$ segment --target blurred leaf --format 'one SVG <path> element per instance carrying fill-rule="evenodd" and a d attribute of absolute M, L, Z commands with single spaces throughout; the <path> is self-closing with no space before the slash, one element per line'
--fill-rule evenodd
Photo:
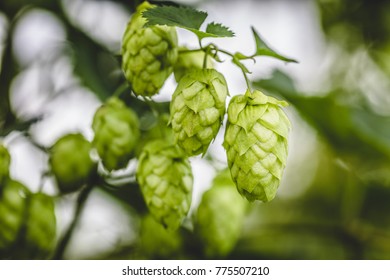
<path fill-rule="evenodd" d="M 269 227 L 257 230 L 253 229 L 250 234 L 239 242 L 234 253 L 234 258 L 253 259 L 304 259 L 308 260 L 312 259 L 316 260 L 323 259 L 359 259 L 360 255 L 354 252 L 359 248 L 351 238 L 345 235 L 341 230 L 336 227 L 321 227 L 317 226 L 313 227 L 301 225 L 296 226 L 290 225 L 282 226 Z"/>
<path fill-rule="evenodd" d="M 90 89 L 102 101 L 109 97 L 115 90 L 115 84 L 109 80 L 109 73 L 115 69 L 113 68 L 109 69 L 109 64 L 102 65 L 98 58 L 104 56 L 111 56 L 110 54 L 95 42 L 79 31 L 72 28 L 67 30 L 71 41 L 74 42 L 71 46 L 73 51 L 73 61 L 75 65 L 74 71 L 76 75 L 80 77 L 82 84 Z"/>
<path fill-rule="evenodd" d="M 12 51 L 12 46 L 11 42 L 14 34 L 16 20 L 12 20 L 5 36 L 4 41 L 4 47 L 3 51 L 0 55 L 2 55 L 1 62 L 0 71 L 0 133 L 4 135 L 6 131 L 9 131 L 11 126 L 13 126 L 15 121 L 16 121 L 16 117 L 11 108 L 10 99 L 10 90 L 11 84 L 14 78 L 18 73 L 19 67 L 14 59 Z"/>
<path fill-rule="evenodd" d="M 339 104 L 335 98 L 337 91 L 331 93 L 324 97 L 310 97 L 297 92 L 291 78 L 287 75 L 276 69 L 270 79 L 260 80 L 254 82 L 254 86 L 263 90 L 280 95 L 287 99 L 301 114 L 309 123 L 326 137 L 332 145 L 339 150 L 363 154 L 370 157 L 376 156 L 380 157 L 385 156 L 390 157 L 390 117 L 382 116 L 370 111 L 355 107 L 351 104 Z"/>

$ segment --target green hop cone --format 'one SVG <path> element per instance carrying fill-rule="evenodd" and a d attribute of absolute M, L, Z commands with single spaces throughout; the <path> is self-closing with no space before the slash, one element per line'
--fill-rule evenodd
<path fill-rule="evenodd" d="M 97 110 L 94 116 L 92 127 L 95 133 L 93 144 L 97 151 L 106 169 L 110 171 L 121 169 L 127 166 L 128 162 L 132 156 L 133 151 L 138 141 L 140 134 L 138 116 L 119 99 L 115 97 L 112 97 L 102 106 Z"/>
<path fill-rule="evenodd" d="M 173 95 L 170 107 L 171 116 L 170 120 L 174 134 L 176 143 L 185 151 L 188 156 L 192 156 L 201 154 L 205 154 L 210 144 L 216 136 L 220 128 L 225 112 L 225 103 L 228 92 L 227 85 L 224 76 L 220 73 L 213 69 L 201 69 L 189 72 L 181 79 Z"/>
<path fill-rule="evenodd" d="M 182 77 L 188 72 L 191 70 L 196 69 L 202 69 L 203 67 L 204 62 L 205 54 L 202 50 L 192 51 L 191 51 L 184 47 L 179 48 L 179 54 L 177 62 L 175 64 L 173 69 L 176 82 L 179 82 Z M 207 68 L 212 68 L 212 64 L 213 64 L 211 59 L 209 55 L 207 58 Z"/>
<path fill-rule="evenodd" d="M 173 230 L 177 229 L 188 212 L 190 207 L 192 196 L 193 178 L 190 164 L 180 148 L 164 140 L 155 140 L 146 144 L 140 156 L 136 174 L 144 199 L 152 215 L 156 220 L 167 228 Z"/>
<path fill-rule="evenodd" d="M 243 221 L 247 207 L 247 202 L 238 193 L 227 168 L 219 174 L 213 179 L 212 187 L 203 194 L 202 199 L 197 211 L 195 222 L 195 231 L 203 245 L 205 255 L 209 258 L 224 257 L 232 251 L 239 237 L 241 230 Z"/>
<path fill-rule="evenodd" d="M 2 184 L 9 176 L 9 170 L 11 158 L 9 153 L 7 149 L 1 144 L 0 145 L 0 190 Z"/>
<path fill-rule="evenodd" d="M 173 27 L 159 25 L 148 27 L 143 27 L 147 20 L 142 16 L 142 12 L 155 6 L 145 1 L 138 6 L 137 10 L 133 15 L 124 33 L 122 44 L 122 66 L 126 79 L 131 83 L 133 91 L 136 95 L 151 96 L 157 93 L 163 85 L 165 81 L 172 72 L 173 68 L 178 56 L 178 42 L 176 29 Z"/>
<path fill-rule="evenodd" d="M 140 250 L 143 256 L 144 256 L 148 259 L 164 259 L 173 258 L 178 255 L 179 255 L 182 247 L 182 239 L 178 231 L 172 232 L 167 230 L 150 215 L 144 216 L 141 222 L 140 237 Z"/>
<path fill-rule="evenodd" d="M 54 205 L 54 201 L 52 197 L 42 193 L 37 193 L 30 196 L 27 216 L 24 234 L 24 242 L 25 246 L 22 259 L 47 259 L 54 252 L 56 237 L 56 221 Z"/>
<path fill-rule="evenodd" d="M 231 172 L 232 178 L 236 185 L 239 192 L 246 197 L 249 201 L 260 200 L 264 202 L 271 201 L 275 196 L 286 164 L 288 148 L 288 142 L 287 140 L 290 127 L 290 123 L 281 106 L 287 106 L 287 102 L 278 100 L 272 97 L 267 96 L 259 91 L 255 91 L 251 93 L 248 90 L 245 95 L 238 95 L 233 97 L 230 102 L 228 109 L 228 118 L 223 145 L 227 153 L 228 164 Z"/>
<path fill-rule="evenodd" d="M 23 185 L 17 181 L 7 180 L 4 184 L 3 188 L 0 191 L 0 259 L 9 258 L 9 251 L 11 247 L 16 241 L 18 237 L 26 217 L 27 200 L 30 193 L 28 189 Z"/>
<path fill-rule="evenodd" d="M 50 150 L 50 156 L 49 160 L 52 171 L 57 181 L 59 189 L 63 193 L 73 192 L 81 188 L 85 184 L 87 183 L 90 178 L 94 173 L 96 165 L 92 160 L 90 156 L 90 152 L 92 147 L 91 143 L 86 140 L 82 134 L 68 134 L 57 140 Z"/>

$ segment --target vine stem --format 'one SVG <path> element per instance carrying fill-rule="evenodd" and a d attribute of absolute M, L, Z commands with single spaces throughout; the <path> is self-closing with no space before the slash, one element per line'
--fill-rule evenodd
<path fill-rule="evenodd" d="M 66 249 L 76 227 L 77 227 L 79 220 L 80 222 L 81 215 L 88 197 L 89 197 L 94 185 L 90 184 L 85 187 L 80 193 L 77 200 L 77 204 L 73 220 L 72 221 L 67 230 L 59 242 L 53 257 L 54 260 L 59 260 L 63 259 L 63 255 Z"/>
<path fill-rule="evenodd" d="M 125 82 L 121 84 L 112 95 L 112 97 L 117 97 L 119 98 L 122 93 L 128 88 L 128 84 L 129 83 Z"/>
<path fill-rule="evenodd" d="M 250 91 L 252 93 L 250 82 L 248 77 L 245 71 L 240 67 L 242 71 L 247 87 Z"/>
<path fill-rule="evenodd" d="M 215 58 L 218 52 L 220 52 L 231 57 L 233 61 L 234 64 L 241 69 L 243 75 L 246 83 L 247 88 L 251 91 L 249 92 L 252 93 L 251 86 L 247 73 L 249 72 L 250 73 L 243 64 L 238 60 L 241 60 L 234 55 L 236 54 L 233 54 L 228 51 L 219 48 L 214 44 L 212 43 L 204 47 L 201 42 L 201 40 L 199 40 L 199 49 L 191 50 L 185 50 L 182 52 L 192 52 L 199 51 L 201 50 L 205 52 L 203 63 L 204 70 L 207 66 L 207 56 L 211 54 L 214 51 L 213 55 L 210 55 L 218 62 L 222 62 Z M 255 55 L 254 55 L 244 58 L 247 59 L 254 59 Z"/>

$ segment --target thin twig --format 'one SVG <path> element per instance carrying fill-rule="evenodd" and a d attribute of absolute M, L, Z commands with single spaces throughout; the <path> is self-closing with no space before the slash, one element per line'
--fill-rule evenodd
<path fill-rule="evenodd" d="M 59 242 L 55 253 L 53 257 L 53 259 L 58 260 L 63 259 L 63 255 L 77 225 L 81 217 L 81 215 L 88 197 L 91 192 L 93 188 L 93 185 L 87 185 L 80 193 L 77 200 L 77 204 L 76 209 L 73 220 L 66 232 L 62 238 Z"/>

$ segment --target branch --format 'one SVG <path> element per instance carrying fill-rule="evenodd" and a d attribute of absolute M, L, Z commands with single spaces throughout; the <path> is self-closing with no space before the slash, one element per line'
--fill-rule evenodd
<path fill-rule="evenodd" d="M 94 186 L 95 185 L 91 184 L 89 185 L 88 185 L 81 191 L 77 200 L 77 207 L 74 216 L 73 220 L 68 229 L 62 238 L 59 242 L 56 249 L 55 253 L 53 257 L 54 260 L 58 260 L 63 259 L 63 255 L 76 227 L 77 227 L 79 221 L 86 202 L 88 197 L 92 190 Z"/>

